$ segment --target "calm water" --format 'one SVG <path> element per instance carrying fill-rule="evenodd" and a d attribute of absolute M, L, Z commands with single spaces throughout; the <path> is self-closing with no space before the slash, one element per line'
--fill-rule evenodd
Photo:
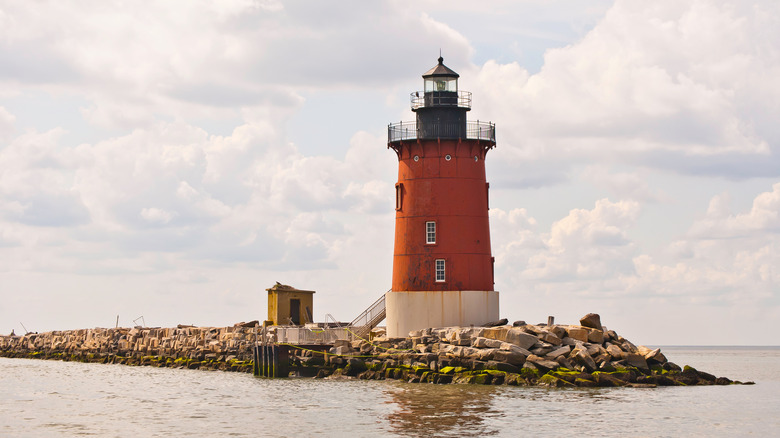
<path fill-rule="evenodd" d="M 778 436 L 780 432 L 780 347 L 663 347 L 666 357 L 681 365 L 688 364 L 719 376 L 756 381 L 755 386 L 704 387 L 640 389 L 616 388 L 562 390 L 493 386 L 410 384 L 388 381 L 313 380 L 309 379 L 263 380 L 245 374 L 0 358 L 0 437 L 76 436 L 129 437 L 212 436 L 501 436 L 559 436 L 576 432 L 577 436 Z"/>

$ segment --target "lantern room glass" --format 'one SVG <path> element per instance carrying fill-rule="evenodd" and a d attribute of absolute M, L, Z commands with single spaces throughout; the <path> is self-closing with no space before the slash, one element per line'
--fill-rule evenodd
<path fill-rule="evenodd" d="M 434 77 L 432 78 L 426 78 L 425 83 L 424 92 L 444 91 L 453 92 L 457 92 L 457 78 L 449 77 Z"/>

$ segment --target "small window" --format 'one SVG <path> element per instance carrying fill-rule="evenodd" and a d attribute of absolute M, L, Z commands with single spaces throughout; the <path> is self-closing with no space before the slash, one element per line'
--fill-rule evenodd
<path fill-rule="evenodd" d="M 436 282 L 444 282 L 445 280 L 445 260 L 443 259 L 436 259 L 435 262 L 435 276 Z"/>
<path fill-rule="evenodd" d="M 396 193 L 396 202 L 395 209 L 397 210 L 401 210 L 402 208 L 402 197 L 403 187 L 401 183 L 395 185 Z"/>
<path fill-rule="evenodd" d="M 427 223 L 426 221 L 426 244 L 435 244 L 436 242 L 436 222 L 432 221 L 428 221 Z"/>

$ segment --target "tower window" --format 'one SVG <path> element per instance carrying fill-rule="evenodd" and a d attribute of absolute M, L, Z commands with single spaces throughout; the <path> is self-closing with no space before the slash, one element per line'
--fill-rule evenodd
<path fill-rule="evenodd" d="M 403 184 L 399 183 L 395 185 L 396 193 L 396 202 L 395 209 L 397 210 L 401 210 L 402 208 Z"/>
<path fill-rule="evenodd" d="M 444 282 L 445 280 L 445 260 L 443 259 L 436 259 L 435 262 L 435 281 L 438 282 Z"/>
<path fill-rule="evenodd" d="M 426 221 L 426 244 L 435 244 L 436 242 L 436 222 L 432 221 L 428 221 L 427 223 Z"/>

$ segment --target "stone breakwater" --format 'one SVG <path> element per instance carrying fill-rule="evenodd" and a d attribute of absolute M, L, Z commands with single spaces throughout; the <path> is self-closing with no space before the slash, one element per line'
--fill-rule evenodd
<path fill-rule="evenodd" d="M 389 339 L 380 336 L 370 340 L 338 341 L 331 347 L 306 347 L 280 344 L 289 351 L 291 375 L 322 378 L 396 379 L 416 383 L 454 383 L 562 387 L 603 387 L 624 386 L 639 387 L 738 384 L 742 383 L 670 362 L 661 351 L 634 344 L 613 331 L 602 326 L 598 314 L 588 314 L 576 325 L 533 325 L 517 322 L 511 326 L 430 328 L 410 333 L 410 337 Z M 101 328 L 28 334 L 24 336 L 0 336 L 0 357 L 34 358 L 181 368 L 252 372 L 256 327 L 253 321 L 229 327 L 123 328 L 107 329 Z M 274 335 L 272 327 L 268 339 L 273 340 Z"/>
<path fill-rule="evenodd" d="M 181 326 L 173 328 L 101 328 L 31 333 L 21 336 L 0 336 L 0 356 L 16 358 L 34 358 L 73 361 L 173 367 L 180 368 L 252 372 L 252 348 L 255 338 L 254 324 L 238 324 L 232 327 L 195 327 Z"/>
<path fill-rule="evenodd" d="M 741 384 L 724 377 L 718 377 L 687 366 L 683 368 L 669 361 L 660 350 L 635 345 L 615 332 L 602 327 L 598 314 L 589 314 L 582 318 L 579 325 L 533 325 L 517 322 L 512 326 L 431 328 L 410 333 L 410 338 L 398 339 L 375 338 L 371 343 L 361 340 L 352 342 L 340 341 L 326 354 L 301 350 L 292 357 L 299 370 L 309 369 L 307 375 L 316 371 L 316 377 L 353 376 L 362 379 L 401 379 L 411 382 L 492 384 L 559 387 L 610 387 L 623 386 L 640 387 Z"/>

